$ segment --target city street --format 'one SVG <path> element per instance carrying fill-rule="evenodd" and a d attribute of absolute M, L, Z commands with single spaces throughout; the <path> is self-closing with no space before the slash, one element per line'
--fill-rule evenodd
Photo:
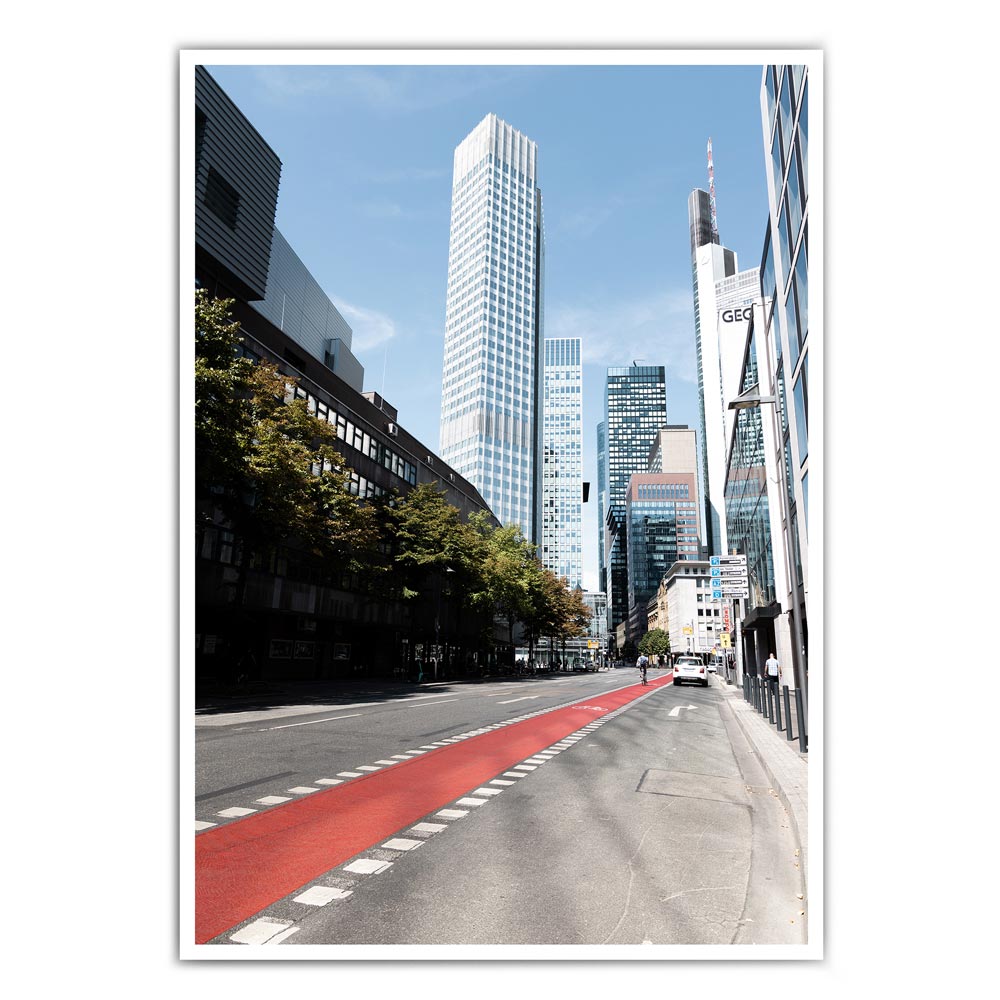
<path fill-rule="evenodd" d="M 414 689 L 375 684 L 355 686 L 345 698 L 206 711 L 196 720 L 196 937 L 198 942 L 262 944 L 796 944 L 805 942 L 806 922 L 798 849 L 789 820 L 737 724 L 717 678 L 709 689 L 671 685 L 669 672 L 651 670 L 649 687 L 639 686 L 634 669 L 619 669 L 593 674 L 560 674 L 476 684 L 440 684 Z"/>

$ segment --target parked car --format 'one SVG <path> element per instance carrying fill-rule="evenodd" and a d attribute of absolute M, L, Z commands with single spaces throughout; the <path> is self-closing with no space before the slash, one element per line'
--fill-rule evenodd
<path fill-rule="evenodd" d="M 724 670 L 726 661 L 722 655 L 718 654 L 715 654 L 710 657 L 707 670 L 712 673 L 718 673 L 720 669 Z"/>
<path fill-rule="evenodd" d="M 684 681 L 691 681 L 700 684 L 706 688 L 709 684 L 705 665 L 700 658 L 692 656 L 681 656 L 676 660 L 673 670 L 673 684 L 677 685 Z"/>

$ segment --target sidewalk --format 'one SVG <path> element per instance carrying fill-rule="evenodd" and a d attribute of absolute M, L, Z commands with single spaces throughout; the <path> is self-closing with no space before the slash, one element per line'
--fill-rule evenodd
<path fill-rule="evenodd" d="M 725 696 L 727 704 L 755 753 L 780 800 L 787 810 L 802 853 L 802 872 L 807 875 L 808 843 L 808 754 L 800 753 L 798 740 L 790 742 L 749 703 L 744 699 L 741 687 L 727 684 L 720 678 L 715 678 L 713 685 Z"/>

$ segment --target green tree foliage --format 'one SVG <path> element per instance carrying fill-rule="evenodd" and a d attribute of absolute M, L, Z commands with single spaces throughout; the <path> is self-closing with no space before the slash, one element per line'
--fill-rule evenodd
<path fill-rule="evenodd" d="M 500 617 L 508 624 L 509 640 L 513 645 L 513 625 L 526 614 L 529 606 L 529 584 L 535 569 L 534 546 L 525 539 L 519 527 L 513 524 L 501 527 L 492 526 L 490 516 L 484 511 L 470 516 L 469 527 L 474 536 L 473 553 L 480 570 L 479 585 L 472 597 L 474 603 L 494 616 Z"/>
<path fill-rule="evenodd" d="M 417 486 L 391 508 L 386 508 L 394 551 L 393 564 L 405 597 L 415 597 L 435 574 L 455 575 L 451 587 L 460 587 L 466 595 L 480 583 L 480 574 L 478 563 L 478 539 L 474 532 L 461 521 L 460 512 L 447 502 L 445 493 L 437 484 L 424 483 Z"/>
<path fill-rule="evenodd" d="M 667 655 L 670 651 L 670 641 L 669 634 L 664 630 L 657 628 L 646 633 L 639 642 L 638 649 L 640 653 L 644 653 L 648 655 Z"/>
<path fill-rule="evenodd" d="M 242 538 L 257 548 L 287 541 L 345 568 L 371 565 L 378 537 L 373 511 L 346 491 L 351 473 L 335 448 L 336 428 L 310 414 L 305 401 L 292 398 L 296 380 L 280 373 L 274 365 L 239 357 L 239 325 L 229 316 L 233 301 L 211 299 L 200 289 L 196 292 L 195 421 L 196 489 L 207 517 L 216 507 Z"/>

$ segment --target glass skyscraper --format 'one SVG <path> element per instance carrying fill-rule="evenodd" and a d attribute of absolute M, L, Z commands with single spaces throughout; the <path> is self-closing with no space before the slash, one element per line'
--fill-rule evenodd
<path fill-rule="evenodd" d="M 597 545 L 599 574 L 598 575 L 598 588 L 601 593 L 607 594 L 607 586 L 605 560 L 605 516 L 607 504 L 607 461 L 606 426 L 603 421 L 598 424 L 597 431 L 597 520 L 598 536 Z"/>
<path fill-rule="evenodd" d="M 537 144 L 492 114 L 486 116 L 456 148 L 454 158 L 440 438 L 440 456 L 476 486 L 501 523 L 519 525 L 528 539 L 540 543 L 542 400 L 542 292 L 544 276 L 544 249 L 541 193 L 537 185 Z"/>
<path fill-rule="evenodd" d="M 782 529 L 787 557 L 787 591 L 777 597 L 797 620 L 792 629 L 799 633 L 798 680 L 802 684 L 807 676 L 808 627 L 805 596 L 808 590 L 807 513 L 809 492 L 808 385 L 809 351 L 808 268 L 809 176 L 808 144 L 809 80 L 807 65 L 771 65 L 764 67 L 761 88 L 761 109 L 770 214 L 760 270 L 761 294 L 765 304 L 764 341 L 775 366 L 773 382 L 760 389 L 779 398 L 778 455 L 787 500 L 781 505 L 788 518 Z"/>
<path fill-rule="evenodd" d="M 608 598 L 609 631 L 628 618 L 628 562 L 625 521 L 626 496 L 631 475 L 647 471 L 651 448 L 657 431 L 667 425 L 665 378 L 665 366 L 635 366 L 607 369 L 605 404 L 607 506 L 605 510 L 604 540 Z"/>
<path fill-rule="evenodd" d="M 541 548 L 539 553 L 542 563 L 559 577 L 566 579 L 570 588 L 582 587 L 582 371 L 580 338 L 559 338 L 544 340 Z"/>

